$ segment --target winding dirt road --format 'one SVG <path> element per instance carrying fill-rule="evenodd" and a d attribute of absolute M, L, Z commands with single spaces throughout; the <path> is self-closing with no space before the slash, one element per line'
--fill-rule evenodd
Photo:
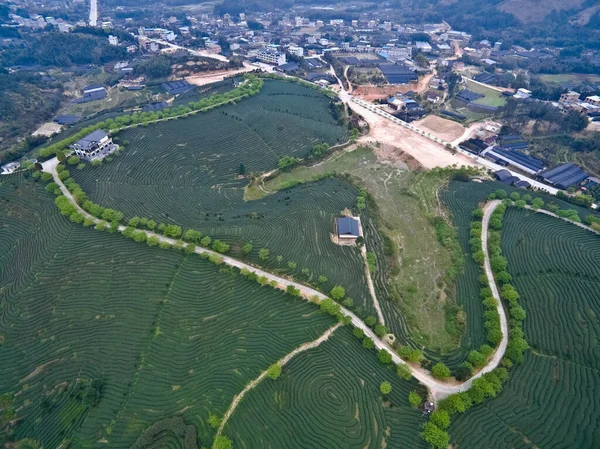
<path fill-rule="evenodd" d="M 471 386 L 472 380 L 496 368 L 503 356 L 505 350 L 508 337 L 506 322 L 506 316 L 499 297 L 489 265 L 489 258 L 487 250 L 487 241 L 489 217 L 500 201 L 493 201 L 486 206 L 483 219 L 482 240 L 486 266 L 486 274 L 495 297 L 498 302 L 498 311 L 501 317 L 503 339 L 493 356 L 485 367 L 471 378 L 463 383 L 451 385 L 433 378 L 429 372 L 423 368 L 408 364 L 385 342 L 379 339 L 372 329 L 351 311 L 341 306 L 340 311 L 345 317 L 350 317 L 352 325 L 363 330 L 365 335 L 373 340 L 377 349 L 387 351 L 392 357 L 394 364 L 408 365 L 413 375 L 419 382 L 428 387 L 433 400 L 438 401 L 452 394 L 468 390 Z M 224 264 L 256 273 L 256 275 L 277 283 L 279 289 L 285 290 L 290 285 L 298 289 L 302 297 L 317 303 L 328 298 L 328 296 L 310 287 L 276 275 L 230 257 L 200 246 L 195 246 L 194 252 L 198 254 L 212 255 L 221 258 Z M 96 224 L 101 220 L 88 213 L 79 206 L 58 175 L 57 168 L 59 162 L 56 157 L 43 163 L 43 171 L 51 174 L 63 194 L 83 216 L 92 220 Z M 149 231 L 143 230 L 148 237 L 157 237 L 162 242 L 175 245 L 177 240 Z M 120 224 L 117 231 L 122 232 L 127 228 Z"/>

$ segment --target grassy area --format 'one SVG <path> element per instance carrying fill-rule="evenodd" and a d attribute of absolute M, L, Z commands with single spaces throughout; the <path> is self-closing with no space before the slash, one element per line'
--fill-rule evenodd
<path fill-rule="evenodd" d="M 448 303 L 454 303 L 453 289 L 445 284 L 446 274 L 452 264 L 449 251 L 440 245 L 430 219 L 443 212 L 435 192 L 446 182 L 446 175 L 438 175 L 433 172 L 411 172 L 402 163 L 388 164 L 380 162 L 370 148 L 360 147 L 353 151 L 335 154 L 330 158 L 312 167 L 300 167 L 266 182 L 263 190 L 255 188 L 251 191 L 252 195 L 264 195 L 302 183 L 311 181 L 335 172 L 350 175 L 366 187 L 378 206 L 381 217 L 378 230 L 384 233 L 393 248 L 369 248 L 369 242 L 367 237 L 367 248 L 381 253 L 385 250 L 388 256 L 392 255 L 392 263 L 389 269 L 389 278 L 382 279 L 376 288 L 391 330 L 399 337 L 445 351 L 458 345 L 459 336 L 450 334 L 446 328 L 445 310 Z"/>
<path fill-rule="evenodd" d="M 132 107 L 135 104 L 144 102 L 149 100 L 151 95 L 149 91 L 145 90 L 139 91 L 130 91 L 115 87 L 108 89 L 106 98 L 96 101 L 80 104 L 72 104 L 67 106 L 61 110 L 61 114 L 72 115 L 79 115 L 85 117 L 129 103 Z"/>
<path fill-rule="evenodd" d="M 460 102 L 456 100 L 452 99 L 449 103 L 446 103 L 445 108 L 446 110 L 460 114 L 465 116 L 467 118 L 464 120 L 456 120 L 464 125 L 466 125 L 484 120 L 486 118 L 490 116 L 488 115 L 472 111 L 467 108 L 464 103 Z M 453 117 L 444 115 L 441 115 L 442 118 L 448 119 L 455 120 Z"/>
<path fill-rule="evenodd" d="M 538 76 L 544 83 L 548 84 L 564 86 L 570 86 L 588 83 L 600 83 L 600 76 L 591 74 L 543 74 Z"/>
<path fill-rule="evenodd" d="M 488 106 L 494 106 L 499 107 L 503 106 L 506 102 L 506 97 L 500 92 L 496 90 L 468 81 L 467 88 L 472 91 L 480 94 L 485 96 L 473 102 L 474 104 L 478 104 Z"/>

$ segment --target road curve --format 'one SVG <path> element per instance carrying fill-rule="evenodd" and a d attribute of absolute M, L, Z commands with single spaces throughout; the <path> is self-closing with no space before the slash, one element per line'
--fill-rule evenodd
<path fill-rule="evenodd" d="M 430 390 L 431 397 L 436 401 L 440 400 L 452 394 L 468 390 L 471 386 L 472 380 L 496 368 L 504 354 L 508 337 L 506 318 L 490 268 L 487 247 L 488 224 L 490 215 L 500 203 L 500 201 L 492 201 L 486 206 L 483 219 L 482 240 L 486 266 L 486 274 L 495 297 L 498 302 L 498 310 L 501 320 L 503 339 L 493 356 L 485 367 L 471 378 L 463 383 L 451 385 L 440 381 L 432 377 L 428 370 L 407 364 L 387 343 L 379 339 L 372 329 L 368 326 L 356 315 L 341 305 L 340 312 L 346 317 L 350 317 L 353 326 L 362 329 L 365 335 L 373 340 L 377 349 L 387 351 L 392 357 L 394 364 L 403 364 L 408 366 L 416 379 Z M 329 297 L 328 296 L 310 287 L 276 275 L 230 257 L 200 246 L 195 246 L 195 253 L 216 256 L 222 258 L 223 263 L 241 269 L 246 269 L 261 277 L 277 282 L 279 288 L 284 290 L 291 285 L 298 289 L 304 298 L 318 302 Z M 83 216 L 92 220 L 97 224 L 100 220 L 84 210 L 79 206 L 58 175 L 57 168 L 59 162 L 56 157 L 43 163 L 43 171 L 51 174 L 63 194 Z M 148 237 L 156 237 L 162 242 L 174 245 L 177 240 L 149 231 L 143 230 Z M 117 231 L 122 232 L 127 228 L 120 224 Z"/>

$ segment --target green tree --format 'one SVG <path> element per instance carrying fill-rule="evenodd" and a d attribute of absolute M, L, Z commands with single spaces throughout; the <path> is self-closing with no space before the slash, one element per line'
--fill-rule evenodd
<path fill-rule="evenodd" d="M 397 365 L 397 373 L 399 377 L 405 380 L 409 380 L 412 378 L 412 374 L 408 366 L 402 363 L 401 363 Z"/>
<path fill-rule="evenodd" d="M 377 319 L 373 316 L 369 316 L 365 319 L 365 323 L 370 327 L 371 327 L 377 323 Z"/>
<path fill-rule="evenodd" d="M 193 254 L 195 251 L 195 245 L 191 243 L 187 245 L 186 245 L 184 249 L 184 252 L 189 255 L 189 254 Z"/>
<path fill-rule="evenodd" d="M 318 279 L 319 283 L 323 283 L 322 284 L 327 282 L 328 280 L 328 278 L 326 276 L 322 275 L 320 275 Z"/>
<path fill-rule="evenodd" d="M 267 377 L 274 380 L 278 379 L 281 375 L 282 369 L 281 365 L 277 364 L 273 364 L 268 368 L 267 373 Z"/>
<path fill-rule="evenodd" d="M 213 446 L 213 449 L 233 449 L 233 444 L 231 440 L 227 437 L 222 435 L 220 435 L 215 438 Z"/>
<path fill-rule="evenodd" d="M 392 387 L 390 383 L 386 381 L 385 381 L 380 384 L 380 391 L 383 395 L 387 395 L 392 392 Z"/>
<path fill-rule="evenodd" d="M 381 338 L 382 337 L 388 333 L 388 328 L 384 325 L 379 323 L 375 326 L 374 331 L 377 336 Z"/>
<path fill-rule="evenodd" d="M 436 410 L 431 413 L 430 420 L 431 422 L 441 429 L 447 429 L 450 424 L 450 417 L 449 413 L 445 410 Z"/>
<path fill-rule="evenodd" d="M 433 376 L 437 379 L 445 379 L 449 377 L 450 377 L 450 371 L 448 367 L 443 363 L 441 362 L 437 362 L 433 367 L 431 371 Z"/>
<path fill-rule="evenodd" d="M 289 261 L 287 264 L 289 269 L 293 270 L 296 269 L 297 265 L 297 263 L 293 261 Z"/>
<path fill-rule="evenodd" d="M 181 236 L 182 232 L 181 227 L 176 225 L 167 225 L 164 230 L 163 233 L 166 237 L 177 238 Z"/>
<path fill-rule="evenodd" d="M 202 236 L 202 232 L 192 229 L 187 229 L 183 236 L 183 240 L 190 242 L 195 243 L 199 242 Z"/>
<path fill-rule="evenodd" d="M 261 248 L 260 250 L 259 248 L 258 257 L 262 260 L 267 260 L 269 256 L 269 250 L 266 248 Z"/>
<path fill-rule="evenodd" d="M 378 358 L 381 363 L 386 364 L 390 364 L 392 361 L 392 356 L 389 352 L 384 349 L 381 349 L 378 353 Z"/>
<path fill-rule="evenodd" d="M 422 434 L 423 439 L 430 444 L 433 448 L 438 449 L 446 449 L 450 443 L 450 439 L 448 433 L 441 429 L 431 422 L 427 422 L 423 426 L 424 430 Z"/>
<path fill-rule="evenodd" d="M 202 238 L 200 242 L 201 246 L 206 247 L 210 246 L 212 239 L 208 236 L 206 236 Z"/>
<path fill-rule="evenodd" d="M 373 349 L 375 346 L 375 344 L 373 340 L 367 337 L 365 337 L 362 344 L 364 348 L 369 349 Z"/>
<path fill-rule="evenodd" d="M 478 351 L 474 350 L 473 350 L 469 352 L 468 360 L 474 367 L 479 368 L 483 367 L 487 362 L 487 357 L 486 357 Z"/>
<path fill-rule="evenodd" d="M 208 423 L 212 428 L 216 429 L 219 427 L 221 423 L 221 419 L 215 414 L 210 414 L 208 419 Z"/>
<path fill-rule="evenodd" d="M 223 254 L 229 251 L 230 247 L 230 245 L 217 239 L 213 241 L 212 248 L 215 251 Z"/>
<path fill-rule="evenodd" d="M 334 299 L 338 301 L 343 299 L 345 295 L 345 290 L 342 286 L 338 285 L 335 285 L 330 292 L 330 296 Z"/>
<path fill-rule="evenodd" d="M 242 246 L 242 251 L 244 255 L 247 255 L 251 253 L 253 249 L 253 245 L 251 243 L 247 243 Z"/>
<path fill-rule="evenodd" d="M 422 398 L 415 390 L 409 392 L 409 397 L 408 397 L 410 405 L 413 407 L 419 407 L 422 403 Z"/>
<path fill-rule="evenodd" d="M 282 171 L 289 171 L 298 161 L 298 159 L 294 157 L 290 156 L 285 156 L 279 159 L 278 166 Z"/>
<path fill-rule="evenodd" d="M 353 334 L 356 338 L 361 339 L 364 337 L 364 331 L 360 328 L 357 327 L 353 329 Z"/>

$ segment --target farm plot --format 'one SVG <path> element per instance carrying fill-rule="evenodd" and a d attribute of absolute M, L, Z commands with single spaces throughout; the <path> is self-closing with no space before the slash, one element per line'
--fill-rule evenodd
<path fill-rule="evenodd" d="M 102 233 L 74 225 L 58 214 L 51 197 L 38 185 L 17 175 L 3 177 L 0 186 L 0 250 L 0 299 L 3 304 L 0 325 L 0 392 L 14 395 L 14 399 L 2 397 L 2 414 L 8 410 L 17 420 L 11 435 L 3 432 L 4 421 L 0 421 L 0 441 L 32 438 L 45 447 L 57 447 L 69 440 L 72 447 L 131 447 L 143 430 L 155 422 L 177 415 L 196 427 L 200 445 L 210 445 L 214 431 L 207 423 L 209 412 L 221 416 L 233 398 L 250 379 L 302 343 L 316 339 L 334 320 L 308 303 L 244 279 L 192 255 L 145 246 L 116 235 Z"/>
<path fill-rule="evenodd" d="M 364 349 L 348 328 L 340 328 L 325 343 L 298 356 L 283 368 L 281 377 L 275 381 L 266 379 L 246 395 L 224 429 L 224 433 L 233 440 L 235 448 L 243 449 L 258 448 L 357 448 L 405 447 L 416 448 L 427 447 L 419 436 L 420 424 L 425 420 L 421 416 L 421 411 L 411 408 L 408 402 L 408 394 L 411 389 L 420 389 L 414 381 L 408 382 L 400 379 L 392 368 L 387 368 L 378 361 L 375 353 Z M 378 390 L 382 381 L 389 381 L 393 387 L 391 392 L 385 399 Z"/>
<path fill-rule="evenodd" d="M 598 447 L 600 439 L 600 398 L 597 393 L 599 387 L 600 353 L 599 349 L 600 333 L 600 240 L 598 236 L 557 219 L 527 211 L 509 209 L 504 220 L 502 246 L 514 284 L 521 296 L 521 303 L 528 313 L 522 328 L 532 349 L 526 353 L 525 362 L 514 369 L 501 394 L 495 399 L 474 408 L 466 414 L 457 418 L 449 432 L 455 441 L 463 449 L 487 447 L 491 449 L 551 447 L 557 449 L 577 447 L 583 449 Z"/>

